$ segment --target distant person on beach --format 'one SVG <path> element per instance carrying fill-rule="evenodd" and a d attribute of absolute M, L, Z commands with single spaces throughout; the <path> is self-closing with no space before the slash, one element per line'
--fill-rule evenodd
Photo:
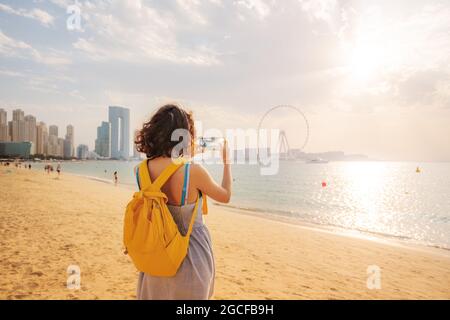
<path fill-rule="evenodd" d="M 56 171 L 57 171 L 58 175 L 59 178 L 61 171 L 61 165 L 62 164 L 58 163 Z"/>
<path fill-rule="evenodd" d="M 113 175 L 114 180 L 114 184 L 117 185 L 118 181 L 118 177 L 117 172 L 116 170 Z"/>
<path fill-rule="evenodd" d="M 31 170 L 31 164 L 29 164 L 28 167 L 29 170 Z"/>
<path fill-rule="evenodd" d="M 225 140 L 222 151 L 224 165 L 222 183 L 218 185 L 202 165 L 191 162 L 194 151 L 195 132 L 193 115 L 178 106 L 169 104 L 161 107 L 143 127 L 138 134 L 135 142 L 138 151 L 147 154 L 147 167 L 150 179 L 153 182 L 173 161 L 171 157 L 173 149 L 180 142 L 171 140 L 172 133 L 177 129 L 187 129 L 189 139 L 186 144 L 187 154 L 182 149 L 179 154 L 189 161 L 176 170 L 161 187 L 161 191 L 167 196 L 168 207 L 180 231 L 185 234 L 192 218 L 195 214 L 194 226 L 190 238 L 188 252 L 174 277 L 160 277 L 141 272 L 138 277 L 137 294 L 137 299 L 173 299 L 177 300 L 186 299 L 210 299 L 214 290 L 215 264 L 212 249 L 210 234 L 206 226 L 203 222 L 203 204 L 207 196 L 218 202 L 225 203 L 229 202 L 231 195 L 231 171 L 228 159 L 228 148 Z M 135 170 L 138 186 L 142 187 L 141 174 L 146 174 Z M 197 212 L 193 212 L 198 199 L 199 201 Z"/>

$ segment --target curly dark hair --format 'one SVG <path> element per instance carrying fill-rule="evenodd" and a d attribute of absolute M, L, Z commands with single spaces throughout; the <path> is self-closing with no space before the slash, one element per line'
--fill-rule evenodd
<path fill-rule="evenodd" d="M 188 142 L 192 145 L 195 135 L 194 122 L 192 112 L 188 112 L 184 110 L 179 106 L 175 104 L 166 104 L 158 109 L 148 122 L 145 122 L 142 129 L 138 133 L 135 140 L 136 147 L 139 152 L 145 153 L 148 159 L 153 159 L 159 157 L 171 157 L 171 153 L 174 146 L 178 144 L 181 141 L 171 141 L 172 133 L 177 129 L 185 129 L 189 131 L 191 140 Z M 177 157 L 183 155 L 182 149 Z"/>

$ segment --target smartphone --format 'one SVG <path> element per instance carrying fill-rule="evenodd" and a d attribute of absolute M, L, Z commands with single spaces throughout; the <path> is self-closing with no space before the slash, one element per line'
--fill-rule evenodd
<path fill-rule="evenodd" d="M 223 145 L 224 138 L 220 137 L 198 137 L 196 145 L 197 143 L 198 148 L 202 150 L 203 152 L 205 149 L 214 150 L 220 150 L 222 147 L 222 143 Z"/>

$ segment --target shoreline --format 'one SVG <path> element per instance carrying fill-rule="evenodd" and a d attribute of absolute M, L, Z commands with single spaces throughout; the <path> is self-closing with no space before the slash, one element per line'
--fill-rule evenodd
<path fill-rule="evenodd" d="M 373 233 L 368 232 L 342 228 L 338 226 L 326 225 L 312 223 L 296 218 L 284 217 L 268 212 L 229 206 L 221 204 L 214 203 L 214 206 L 222 207 L 227 211 L 242 215 L 263 219 L 278 223 L 285 224 L 303 229 L 307 229 L 316 232 L 320 232 L 342 237 L 358 240 L 363 240 L 395 247 L 397 247 L 440 255 L 450 257 L 450 248 L 424 244 L 399 238 L 392 236 Z"/>
<path fill-rule="evenodd" d="M 329 225 L 311 222 L 295 217 L 284 216 L 280 214 L 274 214 L 267 211 L 243 207 L 226 205 L 214 202 L 214 205 L 239 214 L 252 216 L 288 224 L 321 232 L 325 232 L 341 236 L 377 242 L 398 246 L 409 247 L 424 250 L 430 249 L 440 251 L 446 253 L 450 256 L 450 248 L 434 244 L 423 243 L 411 238 L 361 230 L 347 229 L 337 225 Z"/>
<path fill-rule="evenodd" d="M 292 224 L 247 214 L 211 203 L 209 214 L 203 217 L 211 234 L 216 270 L 214 299 L 450 299 L 450 258 L 445 250 L 395 245 L 337 233 L 318 228 Z M 129 257 L 123 254 L 122 236 L 124 210 L 134 191 L 126 187 L 89 179 L 64 172 L 59 179 L 53 174 L 49 176 L 43 171 L 0 167 L 0 198 L 2 205 L 0 216 L 0 269 L 2 273 L 0 280 L 0 299 L 134 299 L 138 274 Z M 74 290 L 67 288 L 68 268 L 73 265 L 81 267 L 81 288 Z M 367 287 L 368 271 L 371 266 L 380 267 L 382 286 L 375 290 Z"/>

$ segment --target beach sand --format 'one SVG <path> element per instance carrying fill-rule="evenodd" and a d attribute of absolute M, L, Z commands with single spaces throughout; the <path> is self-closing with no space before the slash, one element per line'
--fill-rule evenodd
<path fill-rule="evenodd" d="M 348 236 L 245 214 L 241 211 L 213 205 L 210 200 L 209 214 L 204 218 L 212 236 L 216 266 L 215 299 L 450 299 L 450 259 L 448 251 L 423 247 L 392 244 Z M 40 171 L 0 167 L 0 299 L 135 299 L 137 273 L 128 256 L 123 254 L 122 239 L 123 216 L 125 207 L 134 190 L 63 173 L 60 179 Z M 366 283 L 368 277 L 367 267 L 377 265 L 381 271 L 381 289 L 368 290 Z M 81 286 L 79 290 L 67 289 L 68 269 L 70 265 L 79 266 L 81 273 Z"/>

